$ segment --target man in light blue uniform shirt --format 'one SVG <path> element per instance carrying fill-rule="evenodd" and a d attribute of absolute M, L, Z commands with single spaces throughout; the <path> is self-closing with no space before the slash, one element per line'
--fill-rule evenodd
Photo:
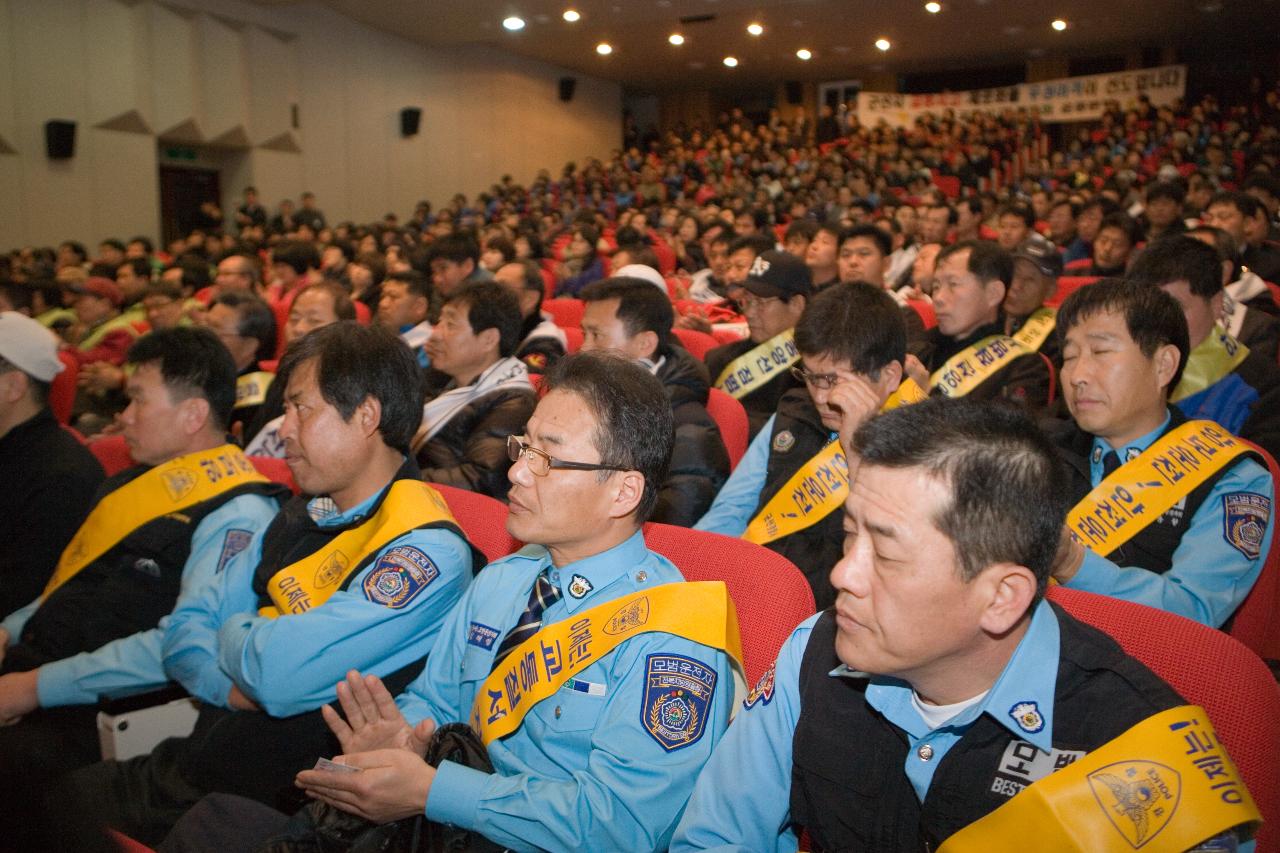
<path fill-rule="evenodd" d="M 860 428 L 846 450 L 856 469 L 844 513 L 845 554 L 831 572 L 837 595 L 835 607 L 805 621 L 785 643 L 774 667 L 761 679 L 700 777 L 670 850 L 793 851 L 803 827 L 817 850 L 936 850 L 951 836 L 1009 802 L 1016 794 L 1118 736 L 1143 719 L 1184 702 L 1171 688 L 1106 637 L 1043 599 L 1066 509 L 1064 478 L 1053 448 L 1023 415 L 1004 407 L 963 400 L 933 399 L 876 417 Z M 991 849 L 1012 849 L 1027 839 L 989 838 Z"/>
<path fill-rule="evenodd" d="M 369 668 L 400 689 L 417 674 L 440 629 L 442 618 L 461 596 L 478 561 L 450 515 L 422 511 L 431 494 L 405 452 L 421 413 L 414 394 L 419 369 L 408 349 L 387 330 L 345 322 L 322 328 L 295 343 L 285 355 L 278 380 L 286 383 L 284 421 L 281 428 L 290 468 L 303 494 L 287 504 L 271 526 L 209 582 L 187 584 L 164 634 L 163 653 L 167 672 L 204 703 L 193 736 L 165 741 L 149 756 L 126 762 L 105 762 L 69 776 L 72 802 L 91 802 L 103 822 L 153 845 L 200 796 L 212 790 L 232 791 L 273 804 L 299 769 L 332 752 L 332 741 L 317 708 L 334 697 L 333 685 L 351 667 Z M 303 604 L 271 585 L 290 577 L 314 584 Z M 338 540 L 345 530 L 367 533 L 368 540 Z"/>
<path fill-rule="evenodd" d="M 608 355 L 582 354 L 566 357 L 548 375 L 546 393 L 515 449 L 508 528 L 518 539 L 539 544 L 487 567 L 447 619 L 441 640 L 421 675 L 392 707 L 378 686 L 353 675 L 338 690 L 352 728 L 327 713 L 344 746 L 340 762 L 363 768 L 361 773 L 310 771 L 299 774 L 299 785 L 327 802 L 379 822 L 424 814 L 429 820 L 466 829 L 510 850 L 665 850 L 697 776 L 728 723 L 733 694 L 731 663 L 726 653 L 670 633 L 652 632 L 630 637 L 530 709 L 515 732 L 487 744 L 493 774 L 443 761 L 434 769 L 421 759 L 436 724 L 469 719 L 475 698 L 509 635 L 515 636 L 541 588 L 543 625 L 573 620 L 575 615 L 636 591 L 682 581 L 678 569 L 647 549 L 639 528 L 653 506 L 671 444 L 671 412 L 659 382 L 636 364 Z M 668 726 L 653 722 L 674 700 L 655 686 L 674 665 L 696 682 Z"/>
<path fill-rule="evenodd" d="M 1075 422 L 1051 425 L 1049 431 L 1069 469 L 1072 501 L 1079 501 L 1112 470 L 1138 456 L 1187 419 L 1168 403 L 1169 389 L 1176 387 L 1189 349 L 1186 319 L 1173 296 L 1147 285 L 1108 280 L 1075 291 L 1058 312 L 1058 332 L 1063 342 L 1062 392 Z M 1252 589 L 1267 558 L 1275 529 L 1271 523 L 1274 489 L 1271 476 L 1255 454 L 1231 461 L 1157 519 L 1136 516 L 1127 523 L 1146 526 L 1128 541 L 1104 556 L 1070 542 L 1073 553 L 1054 573 L 1059 581 L 1071 587 L 1118 597 L 1173 612 L 1212 627 L 1223 626 Z"/>

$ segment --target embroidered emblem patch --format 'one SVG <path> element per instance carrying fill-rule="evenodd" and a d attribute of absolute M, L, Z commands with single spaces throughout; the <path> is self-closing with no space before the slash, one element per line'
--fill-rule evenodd
<path fill-rule="evenodd" d="M 757 704 L 766 705 L 770 703 L 774 694 L 776 661 L 765 672 L 743 701 L 743 707 L 748 710 Z"/>
<path fill-rule="evenodd" d="M 471 622 L 468 630 L 467 643 L 485 650 L 490 650 L 499 635 L 499 630 L 477 622 Z"/>
<path fill-rule="evenodd" d="M 574 574 L 568 587 L 568 594 L 575 599 L 580 599 L 589 593 L 593 589 L 593 585 L 584 577 L 580 575 Z"/>
<path fill-rule="evenodd" d="M 1021 729 L 1029 733 L 1038 733 L 1044 728 L 1044 720 L 1035 701 L 1025 701 L 1016 704 L 1010 709 L 1009 714 Z"/>
<path fill-rule="evenodd" d="M 776 434 L 772 443 L 772 447 L 775 452 L 785 453 L 791 450 L 795 444 L 795 436 L 788 430 L 782 430 Z"/>
<path fill-rule="evenodd" d="M 439 574 L 439 570 L 428 556 L 419 549 L 409 546 L 398 546 L 387 551 L 363 581 L 363 589 L 367 599 L 392 609 L 402 609 L 421 593 Z"/>
<path fill-rule="evenodd" d="M 623 634 L 647 623 L 649 612 L 649 601 L 646 597 L 627 603 L 612 615 L 605 625 L 604 630 L 606 634 L 615 635 Z"/>
<path fill-rule="evenodd" d="M 541 353 L 529 353 L 522 358 L 527 367 L 540 371 L 545 370 L 547 361 L 546 356 Z"/>
<path fill-rule="evenodd" d="M 1271 510 L 1271 502 L 1269 498 L 1255 493 L 1242 492 L 1224 495 L 1224 539 L 1247 558 L 1251 560 L 1259 557 Z"/>
<path fill-rule="evenodd" d="M 326 556 L 317 570 L 313 582 L 315 587 L 320 588 L 338 584 L 344 576 L 349 565 L 349 561 L 345 554 L 336 550 L 330 554 Z"/>
<path fill-rule="evenodd" d="M 668 752 L 688 746 L 698 741 L 706 730 L 708 717 L 717 677 L 716 671 L 693 658 L 668 654 L 654 654 L 647 657 L 646 683 L 641 710 L 642 725 L 652 738 Z"/>
<path fill-rule="evenodd" d="M 164 473 L 162 477 L 162 482 L 171 499 L 176 503 L 190 493 L 196 484 L 195 476 L 190 469 L 180 467 Z"/>
<path fill-rule="evenodd" d="M 221 573 L 229 561 L 247 547 L 252 537 L 250 531 L 238 529 L 231 529 L 224 535 L 224 542 L 216 568 L 215 573 Z"/>
<path fill-rule="evenodd" d="M 1119 833 L 1136 849 L 1155 837 L 1169 822 L 1175 813 L 1180 799 L 1180 775 L 1173 769 L 1153 761 L 1136 760 L 1112 763 L 1089 774 L 1087 778 L 1098 805 Z"/>

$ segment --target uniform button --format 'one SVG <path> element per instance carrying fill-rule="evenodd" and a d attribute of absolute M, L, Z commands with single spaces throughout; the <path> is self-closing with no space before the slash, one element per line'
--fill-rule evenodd
<path fill-rule="evenodd" d="M 636 582 L 645 582 L 647 579 L 647 573 L 643 571 L 639 571 L 636 576 Z"/>
<path fill-rule="evenodd" d="M 917 754 L 920 759 L 927 762 L 932 759 L 934 752 L 933 748 L 927 744 L 923 744 L 917 749 Z"/>
<path fill-rule="evenodd" d="M 560 718 L 562 714 L 562 710 L 561 706 L 557 706 L 554 710 L 554 715 L 556 719 Z"/>

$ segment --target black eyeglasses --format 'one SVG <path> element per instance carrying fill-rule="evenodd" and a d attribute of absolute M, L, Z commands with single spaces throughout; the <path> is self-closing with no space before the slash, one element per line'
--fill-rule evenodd
<path fill-rule="evenodd" d="M 518 462 L 523 456 L 531 473 L 538 477 L 546 476 L 552 469 L 592 471 L 602 470 L 619 471 L 633 470 L 628 467 L 602 464 L 575 462 L 558 459 L 537 448 L 532 447 L 514 435 L 509 435 L 507 441 L 507 451 L 509 459 L 513 462 Z"/>
<path fill-rule="evenodd" d="M 797 380 L 820 390 L 830 390 L 841 380 L 837 374 L 820 374 L 812 373 L 800 367 L 792 366 L 789 371 Z"/>

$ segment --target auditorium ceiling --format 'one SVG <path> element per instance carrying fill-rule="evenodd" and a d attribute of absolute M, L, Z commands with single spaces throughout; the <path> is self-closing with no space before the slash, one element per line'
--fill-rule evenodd
<path fill-rule="evenodd" d="M 1159 56 L 1161 48 L 1203 44 L 1206 39 L 1224 41 L 1272 29 L 1280 9 L 1280 0 L 946 0 L 937 13 L 927 12 L 924 0 L 551 0 L 320 0 L 323 4 L 355 20 L 429 46 L 492 46 L 643 90 L 787 80 L 837 80 L 874 72 L 902 73 L 1146 49 Z M 525 23 L 517 32 L 504 29 L 503 20 L 514 15 Z M 263 6 L 285 7 L 301 0 L 255 0 Z M 613 52 L 601 56 L 596 49 L 601 42 L 609 44 Z M 570 8 L 581 16 L 570 24 L 563 17 Z M 764 28 L 758 37 L 746 31 L 753 22 Z M 674 32 L 684 37 L 677 47 L 667 41 Z M 807 62 L 796 57 L 801 49 L 812 52 Z M 725 56 L 736 58 L 736 68 L 725 67 Z M 889 41 L 888 51 L 876 47 L 881 38 Z M 1065 21 L 1065 29 L 1054 30 L 1054 19 Z"/>

